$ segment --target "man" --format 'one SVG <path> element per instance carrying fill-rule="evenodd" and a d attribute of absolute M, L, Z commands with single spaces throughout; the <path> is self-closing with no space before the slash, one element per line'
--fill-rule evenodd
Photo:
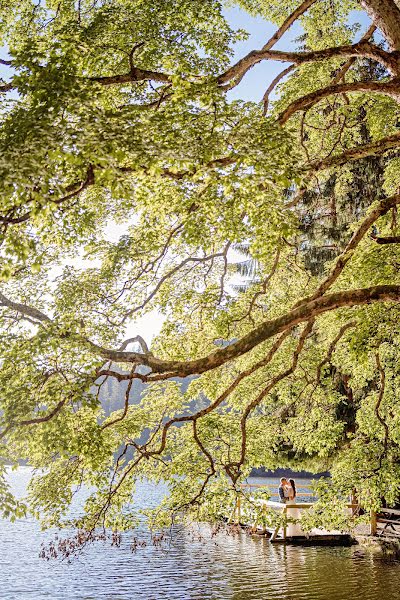
<path fill-rule="evenodd" d="M 288 494 L 288 490 L 289 484 L 286 478 L 282 477 L 280 480 L 280 484 L 278 490 L 280 501 L 282 503 L 286 503 L 289 498 Z"/>

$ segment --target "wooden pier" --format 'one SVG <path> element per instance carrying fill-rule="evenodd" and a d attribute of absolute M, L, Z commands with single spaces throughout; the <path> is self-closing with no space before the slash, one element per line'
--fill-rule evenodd
<path fill-rule="evenodd" d="M 303 531 L 299 524 L 293 525 L 292 523 L 298 520 L 303 512 L 313 507 L 314 502 L 284 503 L 272 500 L 254 499 L 250 496 L 250 500 L 257 504 L 258 510 L 251 521 L 245 522 L 250 515 L 243 515 L 243 497 L 238 495 L 233 511 L 227 523 L 239 525 L 245 528 L 252 533 L 268 537 L 271 543 L 284 543 L 308 545 L 349 545 L 355 542 L 349 532 L 334 530 L 327 530 L 320 528 L 314 528 L 309 531 Z M 275 484 L 243 484 L 242 489 L 250 492 L 254 489 L 277 489 Z M 359 510 L 359 504 L 352 502 L 345 504 L 344 508 L 351 516 Z M 298 498 L 315 498 L 314 494 L 309 491 L 302 491 L 299 485 Z M 272 515 L 277 515 L 277 526 L 270 526 L 265 523 L 273 520 Z M 276 491 L 273 495 L 277 496 Z"/>
<path fill-rule="evenodd" d="M 302 531 L 299 521 L 301 513 L 313 507 L 316 502 L 304 501 L 293 503 L 284 503 L 269 499 L 272 497 L 279 498 L 276 484 L 268 483 L 246 483 L 241 486 L 243 493 L 238 495 L 230 516 L 226 519 L 227 523 L 242 527 L 251 533 L 268 537 L 271 543 L 283 543 L 309 545 L 349 545 L 357 542 L 356 538 L 370 536 L 383 539 L 400 540 L 400 509 L 383 508 L 378 512 L 371 511 L 369 521 L 369 531 L 367 535 L 365 524 L 357 526 L 354 531 L 355 537 L 348 531 L 330 530 L 319 528 L 314 528 L 309 531 Z M 349 517 L 359 515 L 363 504 L 359 497 L 352 496 L 349 502 L 343 505 L 343 510 Z M 315 499 L 315 495 L 304 485 L 298 485 L 298 499 Z M 266 489 L 270 493 L 268 499 L 259 498 L 252 496 L 252 490 Z M 253 513 L 249 512 L 249 504 L 252 508 Z"/>
<path fill-rule="evenodd" d="M 379 513 L 371 513 L 371 534 L 381 538 L 388 538 L 400 540 L 400 510 L 389 508 L 382 508 Z"/>

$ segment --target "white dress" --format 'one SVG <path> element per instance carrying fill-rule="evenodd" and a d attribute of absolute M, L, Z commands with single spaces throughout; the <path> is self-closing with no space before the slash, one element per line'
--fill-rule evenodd
<path fill-rule="evenodd" d="M 287 537 L 300 536 L 304 536 L 304 532 L 302 531 L 299 523 L 289 523 L 287 527 L 286 532 Z M 287 506 L 287 517 L 291 519 L 300 519 L 301 515 L 301 510 L 295 507 Z M 297 503 L 295 498 L 292 500 L 288 499 L 287 504 L 290 505 Z"/>

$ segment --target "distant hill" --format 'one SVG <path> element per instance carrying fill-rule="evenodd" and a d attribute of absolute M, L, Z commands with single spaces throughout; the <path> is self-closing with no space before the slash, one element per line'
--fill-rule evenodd
<path fill-rule="evenodd" d="M 125 403 L 125 396 L 128 383 L 127 381 L 118 382 L 116 379 L 109 377 L 102 386 L 99 396 L 101 404 L 106 416 L 108 416 L 114 411 L 122 409 Z M 129 401 L 130 405 L 136 405 L 140 403 L 142 395 L 145 391 L 148 384 L 144 384 L 140 380 L 135 379 L 130 390 Z M 186 378 L 172 378 L 171 381 L 176 381 L 181 383 L 182 391 L 185 392 L 189 384 L 193 380 L 193 376 Z M 195 407 L 195 403 L 193 403 L 193 410 Z"/>
<path fill-rule="evenodd" d="M 272 478 L 289 477 L 294 479 L 298 478 L 311 479 L 318 479 L 324 477 L 330 477 L 330 473 L 326 471 L 318 473 L 312 473 L 304 470 L 298 471 L 293 471 L 288 468 L 280 468 L 273 471 L 269 471 L 262 468 L 256 468 L 252 470 L 250 475 L 253 477 L 265 477 Z"/>

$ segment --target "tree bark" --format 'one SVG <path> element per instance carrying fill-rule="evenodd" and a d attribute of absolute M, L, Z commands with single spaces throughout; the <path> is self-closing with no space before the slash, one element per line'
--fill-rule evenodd
<path fill-rule="evenodd" d="M 400 10 L 394 1 L 395 0 L 362 0 L 361 5 L 374 23 L 380 30 L 387 41 L 392 51 L 400 51 Z"/>
<path fill-rule="evenodd" d="M 150 367 L 154 373 L 168 373 L 172 376 L 184 377 L 189 375 L 200 374 L 216 368 L 248 352 L 261 343 L 273 337 L 277 334 L 329 311 L 342 307 L 349 307 L 385 301 L 400 301 L 400 285 L 381 285 L 367 288 L 335 292 L 307 302 L 276 318 L 265 322 L 255 328 L 242 338 L 223 348 L 201 358 L 185 361 L 179 361 L 163 360 L 151 355 L 144 355 L 134 352 L 121 352 L 97 346 L 88 340 L 89 347 L 96 353 L 106 359 L 118 362 L 130 363 L 135 362 Z"/>
<path fill-rule="evenodd" d="M 304 96 L 292 102 L 281 114 L 278 118 L 278 122 L 282 125 L 285 124 L 292 115 L 299 111 L 308 109 L 321 100 L 332 95 L 354 92 L 369 93 L 378 93 L 391 97 L 400 103 L 400 78 L 395 78 L 387 82 L 373 81 L 361 81 L 338 84 L 336 84 L 319 89 Z"/>
<path fill-rule="evenodd" d="M 381 155 L 388 150 L 395 149 L 400 147 L 400 133 L 396 133 L 380 140 L 352 148 L 338 155 L 325 158 L 319 161 L 314 161 L 310 163 L 305 170 L 315 172 L 328 168 L 342 166 L 348 162 L 358 160 L 370 156 L 376 156 Z"/>

